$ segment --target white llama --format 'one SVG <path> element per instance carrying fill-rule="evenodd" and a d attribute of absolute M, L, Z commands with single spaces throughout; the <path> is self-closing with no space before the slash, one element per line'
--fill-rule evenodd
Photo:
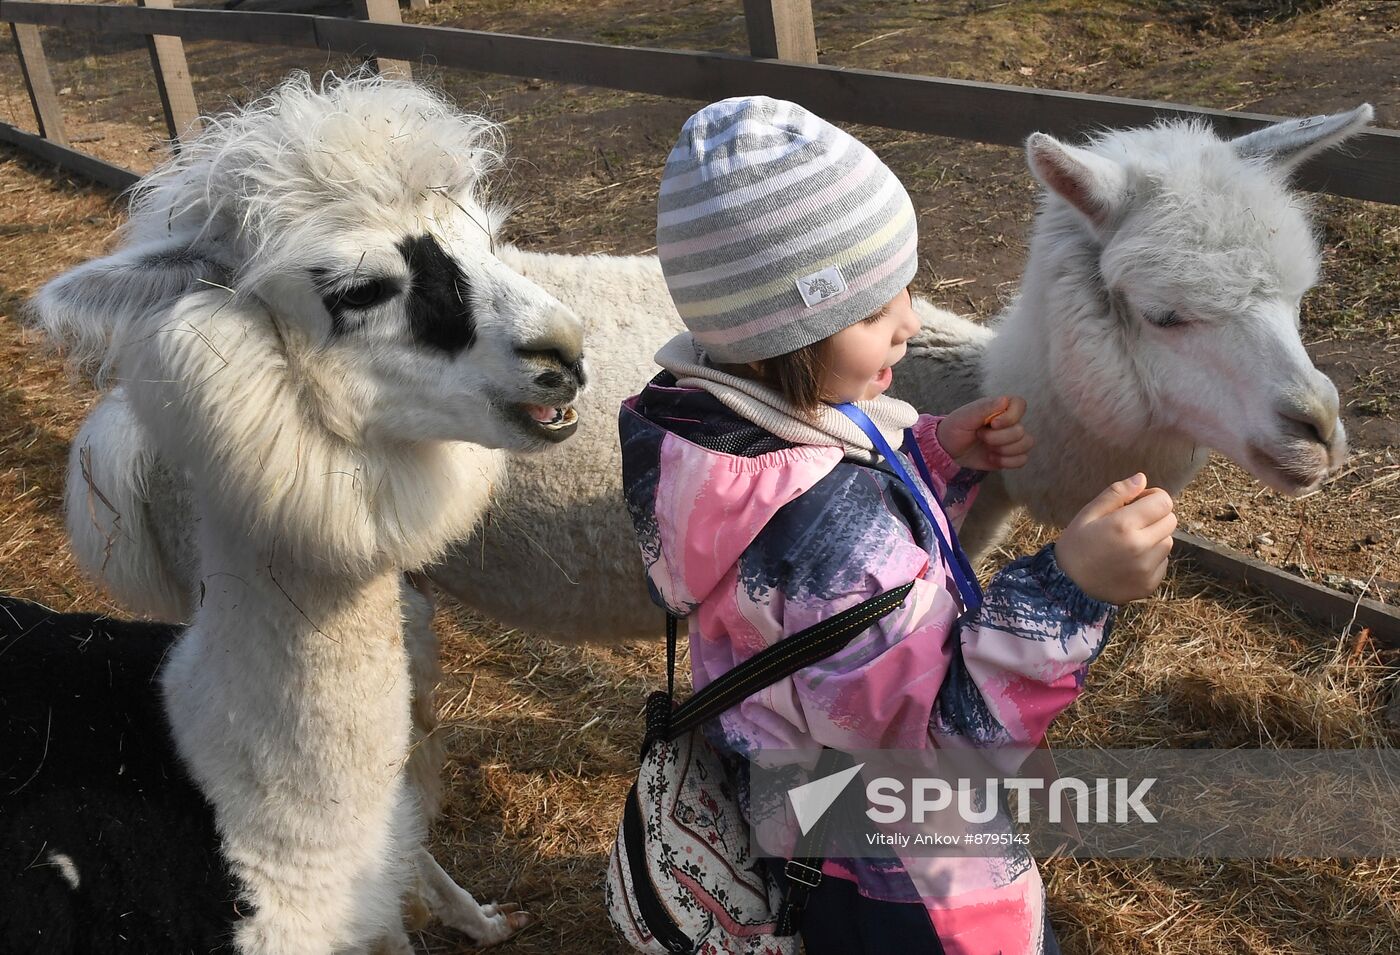
<path fill-rule="evenodd" d="M 478 905 L 426 852 L 420 799 L 408 780 L 411 683 L 403 630 L 427 630 L 424 602 L 400 581 L 471 531 L 502 472 L 502 451 L 536 452 L 567 437 L 577 420 L 570 404 L 584 383 L 580 323 L 566 308 L 493 258 L 480 183 L 497 159 L 495 128 L 413 85 L 360 77 L 316 86 L 296 75 L 261 102 L 211 121 L 205 133 L 138 186 L 122 250 L 54 280 L 39 297 L 39 324 L 123 386 L 123 412 L 182 477 L 194 525 L 198 590 L 186 628 L 55 613 L 12 598 L 0 605 L 0 859 L 0 952 L 217 951 L 285 955 L 410 951 L 401 908 L 412 888 L 445 921 L 485 944 L 504 940 L 530 920 L 516 905 Z"/>
<path fill-rule="evenodd" d="M 915 299 L 926 326 L 895 373 L 895 392 L 925 411 L 942 412 L 988 392 L 1026 395 L 1038 447 L 1025 469 L 987 477 L 962 535 L 974 557 L 997 542 L 1017 505 L 1044 522 L 1065 523 L 1099 487 L 1140 469 L 1173 493 L 1181 491 L 1216 448 L 1270 487 L 1293 494 L 1315 487 L 1342 461 L 1346 447 L 1334 386 L 1311 365 L 1298 336 L 1298 299 L 1317 279 L 1319 251 L 1306 219 L 1304 199 L 1286 185 L 1290 172 L 1307 157 L 1352 135 L 1371 121 L 1372 109 L 1365 105 L 1347 113 L 1282 123 L 1227 141 L 1199 123 L 1179 122 L 1100 134 L 1080 148 L 1037 133 L 1027 142 L 1030 167 L 1046 187 L 1020 296 L 987 328 Z M 661 617 L 649 600 L 620 491 L 620 453 L 615 424 L 618 404 L 656 372 L 651 355 L 680 328 L 655 257 L 533 255 L 502 245 L 499 257 L 582 316 L 598 371 L 596 383 L 579 405 L 582 421 L 577 438 L 543 456 L 510 458 L 508 481 L 493 495 L 487 519 L 429 573 L 434 582 L 464 603 L 506 624 L 570 640 L 619 640 L 655 637 Z M 186 531 L 178 473 L 102 449 L 130 427 L 94 416 L 82 432 L 112 487 L 131 488 L 128 531 L 89 518 L 101 512 L 80 480 L 69 506 L 76 550 L 122 601 L 137 607 L 156 587 L 127 586 L 128 568 L 156 564 L 166 581 Z M 123 566 L 100 569 L 112 535 L 125 535 Z M 171 589 L 189 594 L 192 577 L 175 575 Z M 170 531 L 159 536 L 141 529 L 149 521 Z"/>

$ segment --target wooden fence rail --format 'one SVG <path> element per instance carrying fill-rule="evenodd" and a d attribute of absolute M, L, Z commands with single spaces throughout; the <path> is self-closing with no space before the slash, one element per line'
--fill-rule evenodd
<path fill-rule="evenodd" d="M 1195 108 L 1172 104 L 699 52 L 614 46 L 585 42 L 487 33 L 442 27 L 367 22 L 312 15 L 0 0 L 0 19 L 9 23 L 289 46 L 414 62 L 702 101 L 760 92 L 800 102 L 828 118 L 997 144 L 1017 145 L 1034 130 L 1070 137 L 1098 127 L 1142 125 L 1162 117 L 1197 117 L 1233 136 L 1274 121 L 1279 117 Z M 1347 150 L 1324 153 L 1299 173 L 1303 188 L 1400 205 L 1400 131 L 1370 130 L 1349 141 Z"/>

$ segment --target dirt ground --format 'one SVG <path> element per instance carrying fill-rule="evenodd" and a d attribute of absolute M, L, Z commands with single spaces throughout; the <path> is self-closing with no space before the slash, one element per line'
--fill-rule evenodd
<path fill-rule="evenodd" d="M 1309 114 L 1373 102 L 1379 125 L 1400 129 L 1400 4 L 1375 2 L 1033 0 L 819 0 L 813 6 L 823 62 L 1285 114 Z M 603 916 L 598 883 L 639 738 L 640 703 L 664 672 L 657 645 L 563 648 L 446 608 L 438 615 L 448 675 L 442 694 L 452 796 L 434 838 L 445 865 L 480 897 L 520 899 L 541 921 L 510 945 L 517 952 L 618 952 Z M 1386 714 L 1395 686 L 1394 657 L 1355 634 L 1321 630 L 1270 599 L 1232 593 L 1184 567 L 1175 568 L 1157 599 L 1128 608 L 1084 695 L 1051 730 L 1057 746 L 1395 746 L 1400 733 Z M 1324 281 L 1305 298 L 1303 336 L 1314 362 L 1337 383 L 1354 452 L 1343 475 L 1309 497 L 1291 500 L 1262 488 L 1218 456 L 1178 502 L 1187 528 L 1319 582 L 1400 604 L 1400 208 L 1320 196 L 1313 205 L 1324 252 Z M 1288 860 L 1092 861 L 1056 859 L 1044 863 L 1052 916 L 1066 953 L 1376 953 L 1400 950 L 1400 860 Z M 0 146 L 0 501 L 0 589 L 62 608 L 115 607 L 75 571 L 63 541 L 61 502 L 66 447 L 94 396 L 15 323 L 18 305 L 48 278 L 106 248 L 122 218 L 117 199 Z M 695 103 L 430 68 L 420 71 L 467 106 L 505 122 L 514 157 L 499 192 L 514 205 L 508 238 L 527 248 L 570 253 L 651 252 L 656 179 L 676 131 Z M 1014 295 L 1035 195 L 1019 151 L 855 126 L 909 186 L 921 219 L 919 290 L 954 310 L 989 318 Z M 642 9 L 616 0 L 449 0 L 406 19 L 477 29 L 688 49 L 746 51 L 741 6 L 731 0 L 682 1 Z M 136 39 L 44 31 L 71 138 L 81 148 L 141 171 L 161 157 L 163 126 L 143 44 Z M 346 64 L 307 52 L 202 43 L 187 46 L 197 94 L 206 111 L 243 101 L 293 67 L 317 72 Z M 0 117 L 34 128 L 13 57 L 0 58 Z M 1040 546 L 1048 532 L 1022 525 L 996 562 Z M 421 936 L 423 950 L 444 955 L 471 947 L 438 931 Z"/>

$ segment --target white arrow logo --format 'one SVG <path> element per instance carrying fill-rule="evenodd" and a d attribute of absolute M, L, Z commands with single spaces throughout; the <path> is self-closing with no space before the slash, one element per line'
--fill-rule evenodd
<path fill-rule="evenodd" d="M 864 765 L 860 763 L 852 767 L 789 790 L 789 797 L 803 835 L 806 835 L 839 796 Z"/>

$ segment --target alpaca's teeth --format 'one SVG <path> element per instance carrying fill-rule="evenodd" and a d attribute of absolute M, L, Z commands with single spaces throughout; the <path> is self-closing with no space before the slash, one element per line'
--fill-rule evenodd
<path fill-rule="evenodd" d="M 554 408 L 555 414 L 553 419 L 544 425 L 552 429 L 557 429 L 569 426 L 577 420 L 577 414 L 574 409 L 571 407 Z"/>
<path fill-rule="evenodd" d="M 524 405 L 525 409 L 533 420 L 542 427 L 549 429 L 560 429 L 572 425 L 577 419 L 577 415 L 572 406 L 556 406 Z"/>

